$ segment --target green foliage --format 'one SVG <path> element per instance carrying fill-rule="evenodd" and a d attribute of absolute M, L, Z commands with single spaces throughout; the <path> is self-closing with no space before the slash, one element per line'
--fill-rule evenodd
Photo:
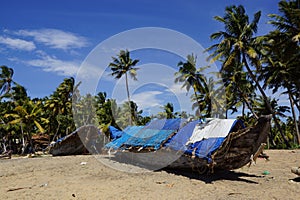
<path fill-rule="evenodd" d="M 77 90 L 73 90 L 78 87 L 75 85 L 75 81 L 72 77 L 70 78 L 66 78 L 57 88 L 50 97 L 45 99 L 44 105 L 45 109 L 45 118 L 47 118 L 49 122 L 47 128 L 47 133 L 51 136 L 51 140 L 55 140 L 60 137 L 62 137 L 75 130 L 76 129 L 75 124 L 73 119 L 72 106 L 72 101 L 73 93 Z"/>
<path fill-rule="evenodd" d="M 191 55 L 187 55 L 187 59 L 185 63 L 181 61 L 178 64 L 179 70 L 178 68 L 178 72 L 175 73 L 175 83 L 179 83 L 177 82 L 183 83 L 182 88 L 185 88 L 188 93 L 192 87 L 193 91 L 193 95 L 191 97 L 192 101 L 195 100 L 196 102 L 192 107 L 193 109 L 197 108 L 195 114 L 199 117 L 205 117 L 209 116 L 210 117 L 212 110 L 212 103 L 210 91 L 211 91 L 208 85 L 206 77 L 202 73 L 205 69 L 209 68 L 209 66 L 205 67 L 201 67 L 197 69 L 196 64 L 196 58 L 192 53 Z M 165 117 L 173 117 L 168 115 Z"/>
<path fill-rule="evenodd" d="M 162 107 L 164 111 L 163 112 L 159 112 L 157 115 L 158 118 L 161 119 L 171 119 L 176 118 L 176 116 L 174 112 L 174 107 L 172 103 L 168 102 L 167 104 Z"/>
<path fill-rule="evenodd" d="M 293 96 L 294 94 L 299 93 L 299 72 L 299 54 L 299 41 L 297 40 L 299 32 L 299 2 L 291 1 L 292 2 L 281 1 L 279 4 L 279 10 L 284 16 L 276 15 L 270 15 L 274 20 L 269 22 L 278 29 L 265 36 L 261 36 L 255 37 L 261 12 L 255 13 L 251 22 L 243 6 L 227 6 L 223 17 L 218 16 L 214 18 L 224 25 L 224 31 L 220 31 L 211 35 L 211 39 L 221 41 L 211 46 L 207 50 L 212 52 L 209 58 L 213 61 L 219 61 L 223 64 L 221 71 L 225 80 L 227 92 L 233 90 L 232 94 L 227 95 L 228 104 L 227 108 L 235 112 L 238 106 L 243 105 L 242 112 L 244 118 L 245 104 L 255 117 L 264 114 L 271 113 L 276 127 L 276 138 L 279 131 L 280 137 L 284 142 L 285 147 L 291 146 L 288 133 L 284 132 L 279 121 L 278 117 L 283 117 L 283 113 L 287 110 L 286 106 L 278 106 L 275 100 L 270 101 L 263 88 L 269 87 L 274 93 L 278 91 L 278 88 L 285 88 L 290 98 L 292 111 L 294 102 L 299 109 L 298 101 L 299 95 Z M 256 90 L 260 91 L 262 98 L 260 103 L 261 107 L 255 104 L 256 100 L 255 95 Z M 294 111 L 293 113 L 294 120 L 296 118 Z M 265 83 L 261 86 L 262 80 Z M 299 131 L 297 137 L 300 138 Z"/>

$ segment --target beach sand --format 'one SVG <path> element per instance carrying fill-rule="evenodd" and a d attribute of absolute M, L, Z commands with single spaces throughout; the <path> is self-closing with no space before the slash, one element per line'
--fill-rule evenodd
<path fill-rule="evenodd" d="M 8 199 L 225 199 L 300 199 L 300 177 L 290 172 L 292 167 L 300 166 L 300 150 L 268 150 L 264 152 L 270 156 L 270 160 L 258 159 L 256 164 L 249 168 L 246 166 L 236 170 L 228 171 L 207 175 L 200 175 L 196 173 L 167 171 L 163 170 L 154 172 L 132 173 L 127 173 L 113 169 L 103 164 L 92 155 L 88 155 L 57 157 L 50 156 L 31 158 L 18 158 L 14 157 L 8 160 L 0 160 L 0 198 L 5 200 Z"/>

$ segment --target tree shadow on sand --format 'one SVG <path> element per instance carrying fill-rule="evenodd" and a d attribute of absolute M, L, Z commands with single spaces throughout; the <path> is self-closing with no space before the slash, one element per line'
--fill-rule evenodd
<path fill-rule="evenodd" d="M 225 180 L 237 181 L 254 184 L 258 184 L 258 182 L 250 180 L 243 178 L 244 177 L 258 178 L 262 178 L 265 176 L 259 176 L 251 174 L 249 174 L 241 172 L 230 171 L 224 170 L 220 170 L 216 171 L 213 173 L 200 174 L 195 171 L 189 170 L 178 170 L 168 169 L 164 169 L 166 172 L 174 174 L 179 175 L 185 176 L 191 179 L 201 180 L 202 181 L 209 184 L 209 183 L 213 183 L 214 181 Z"/>

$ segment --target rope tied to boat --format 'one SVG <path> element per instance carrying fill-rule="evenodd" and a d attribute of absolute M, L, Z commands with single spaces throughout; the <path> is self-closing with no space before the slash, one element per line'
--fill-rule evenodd
<path fill-rule="evenodd" d="M 254 155 L 252 154 L 250 157 L 250 161 L 248 167 L 252 166 L 250 165 L 255 165 L 256 163 L 256 161 L 258 157 L 262 152 L 266 145 L 266 143 L 261 143 L 261 144 L 258 149 Z"/>

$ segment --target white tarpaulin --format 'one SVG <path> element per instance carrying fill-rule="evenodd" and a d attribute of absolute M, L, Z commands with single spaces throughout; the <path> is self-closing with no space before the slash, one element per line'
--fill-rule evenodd
<path fill-rule="evenodd" d="M 192 143 L 194 143 L 200 141 L 204 139 L 220 137 L 226 137 L 229 133 L 229 132 L 236 120 L 234 119 L 207 119 L 207 121 L 203 123 L 196 125 L 193 131 L 192 135 L 187 143 L 187 144 Z"/>

